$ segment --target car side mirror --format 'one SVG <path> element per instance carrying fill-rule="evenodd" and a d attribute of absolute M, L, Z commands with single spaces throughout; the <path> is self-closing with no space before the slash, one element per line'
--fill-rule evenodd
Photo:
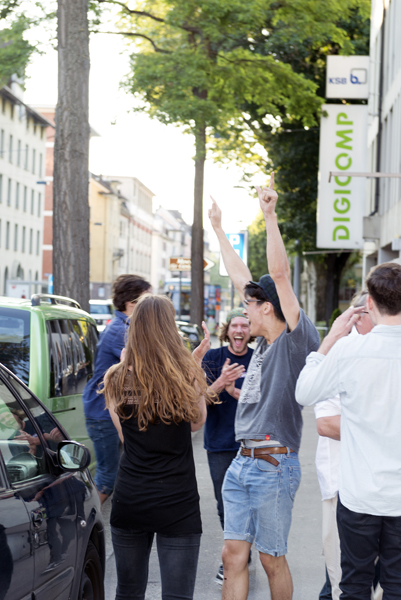
<path fill-rule="evenodd" d="M 63 441 L 58 444 L 57 453 L 57 458 L 58 464 L 63 470 L 71 472 L 76 471 L 81 471 L 88 467 L 91 459 L 89 450 L 83 445 L 74 441 Z"/>

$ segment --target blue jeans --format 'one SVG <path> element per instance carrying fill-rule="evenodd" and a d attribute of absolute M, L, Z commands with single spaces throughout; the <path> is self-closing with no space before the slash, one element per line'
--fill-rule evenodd
<path fill-rule="evenodd" d="M 329 576 L 326 567 L 326 580 L 319 595 L 319 600 L 332 600 L 332 588 Z"/>
<path fill-rule="evenodd" d="M 111 420 L 104 420 L 86 419 L 86 425 L 89 436 L 93 442 L 96 456 L 96 467 L 95 484 L 99 492 L 108 495 L 113 491 L 119 463 L 119 438 L 116 428 Z"/>
<path fill-rule="evenodd" d="M 162 600 L 192 600 L 194 591 L 199 552 L 201 534 L 195 534 L 173 537 L 157 534 L 156 538 L 162 585 Z M 144 600 L 148 579 L 149 558 L 153 540 L 155 533 L 145 532 L 138 532 L 112 527 L 111 531 L 116 563 L 117 581 L 116 600 Z"/>
<path fill-rule="evenodd" d="M 375 575 L 375 560 L 379 555 L 380 565 L 380 584 L 383 589 L 383 600 L 401 600 L 401 516 L 393 517 L 379 516 L 354 512 L 342 505 L 339 498 L 337 506 L 337 521 L 340 540 L 342 577 L 340 587 L 342 591 L 341 600 L 370 600 L 370 591 Z"/>
<path fill-rule="evenodd" d="M 291 453 L 288 449 L 288 454 L 278 454 L 273 457 L 280 463 L 276 466 L 261 459 L 242 456 L 238 454 L 227 471 L 223 486 L 224 513 L 225 517 L 224 534 L 224 539 L 248 541 L 251 545 L 254 541 L 256 549 L 260 552 L 274 556 L 281 556 L 287 554 L 287 541 L 291 522 L 293 502 L 301 480 L 301 470 L 297 453 Z"/>
<path fill-rule="evenodd" d="M 224 508 L 222 494 L 222 486 L 226 472 L 232 461 L 237 456 L 237 450 L 232 451 L 216 452 L 207 452 L 207 455 L 210 473 L 214 489 L 214 493 L 217 503 L 217 510 L 221 525 L 224 531 Z"/>

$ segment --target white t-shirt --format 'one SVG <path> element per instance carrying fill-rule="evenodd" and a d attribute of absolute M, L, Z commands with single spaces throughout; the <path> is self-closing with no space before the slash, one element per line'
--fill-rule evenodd
<path fill-rule="evenodd" d="M 326 500 L 336 497 L 338 490 L 338 477 L 340 461 L 340 441 L 329 438 L 330 437 L 319 436 L 315 461 L 318 479 L 322 496 L 322 500 Z M 316 419 L 341 415 L 341 406 L 340 397 L 338 396 L 317 403 L 314 407 Z"/>

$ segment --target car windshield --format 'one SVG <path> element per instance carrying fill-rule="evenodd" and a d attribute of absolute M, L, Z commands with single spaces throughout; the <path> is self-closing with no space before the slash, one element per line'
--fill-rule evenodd
<path fill-rule="evenodd" d="M 108 314 L 112 314 L 112 309 L 110 305 L 98 304 L 90 304 L 90 313 L 93 314 L 97 315 Z"/>
<path fill-rule="evenodd" d="M 30 341 L 30 312 L 18 309 L 0 307 L 0 363 L 4 364 L 10 370 L 25 383 L 29 384 L 29 363 Z"/>

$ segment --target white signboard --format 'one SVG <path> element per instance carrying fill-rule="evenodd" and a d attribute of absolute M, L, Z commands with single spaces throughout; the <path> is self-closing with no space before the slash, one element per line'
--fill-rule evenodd
<path fill-rule="evenodd" d="M 245 264 L 247 264 L 247 255 L 248 235 L 248 231 L 243 231 L 236 233 L 227 233 L 226 235 L 228 239 L 236 252 L 238 254 Z M 219 272 L 220 276 L 228 276 L 228 274 L 221 255 L 220 260 L 220 267 Z"/>
<path fill-rule="evenodd" d="M 368 105 L 353 105 L 331 104 L 322 106 L 322 111 L 326 111 L 329 116 L 321 118 L 320 139 L 318 199 L 317 222 L 317 247 L 329 249 L 358 249 L 363 247 L 362 228 L 366 187 L 366 179 L 347 176 L 347 171 L 354 172 L 365 172 L 367 168 L 367 133 Z M 328 181 L 330 171 L 341 171 L 343 175 L 330 178 L 332 182 Z"/>
<path fill-rule="evenodd" d="M 327 56 L 326 85 L 326 98 L 357 99 L 368 99 L 369 95 L 369 70 L 370 56 Z"/>

